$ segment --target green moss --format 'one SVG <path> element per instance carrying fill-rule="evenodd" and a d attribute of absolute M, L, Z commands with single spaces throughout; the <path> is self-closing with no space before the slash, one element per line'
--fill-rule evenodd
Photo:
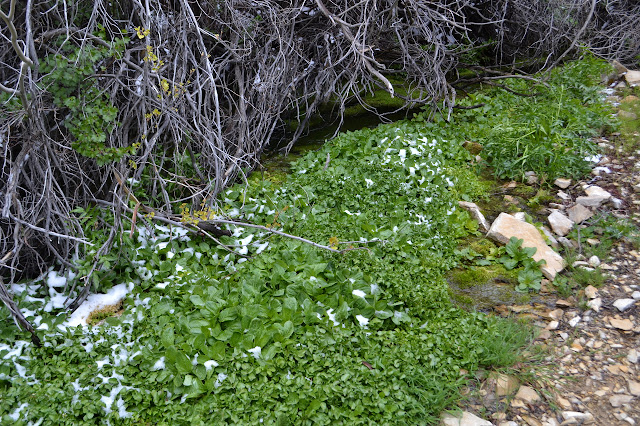
<path fill-rule="evenodd" d="M 87 320 L 87 324 L 92 325 L 97 325 L 107 318 L 113 316 L 117 316 L 119 312 L 122 308 L 122 302 L 113 305 L 105 306 L 95 310 L 88 316 Z"/>
<path fill-rule="evenodd" d="M 450 271 L 449 276 L 450 282 L 460 289 L 466 289 L 474 286 L 486 284 L 490 282 L 504 282 L 513 284 L 517 283 L 517 274 L 515 270 L 511 271 L 507 271 L 500 263 L 488 266 L 479 266 L 471 267 L 468 269 L 457 269 Z"/>
<path fill-rule="evenodd" d="M 492 241 L 485 238 L 469 243 L 469 247 L 477 253 L 485 257 L 493 253 L 498 248 Z"/>
<path fill-rule="evenodd" d="M 473 306 L 474 304 L 474 299 L 469 296 L 462 293 L 456 292 L 450 289 L 449 288 L 449 293 L 452 300 L 452 301 L 458 305 L 463 306 Z"/>
<path fill-rule="evenodd" d="M 538 191 L 535 187 L 529 185 L 523 184 L 518 184 L 514 189 L 513 187 L 512 194 L 515 196 L 517 196 L 525 198 L 525 199 L 533 197 Z"/>

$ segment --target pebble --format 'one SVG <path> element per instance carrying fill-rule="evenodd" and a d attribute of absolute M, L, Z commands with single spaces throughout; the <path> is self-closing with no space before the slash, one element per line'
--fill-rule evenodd
<path fill-rule="evenodd" d="M 521 386 L 516 395 L 515 398 L 523 401 L 527 403 L 532 404 L 539 401 L 540 397 L 534 389 L 528 386 Z"/>
<path fill-rule="evenodd" d="M 559 322 L 557 321 L 552 321 L 546 326 L 547 330 L 556 330 L 559 326 Z"/>
<path fill-rule="evenodd" d="M 562 411 L 561 415 L 562 415 L 563 419 L 567 420 L 572 419 L 580 419 L 586 421 L 590 419 L 592 420 L 594 416 L 590 413 L 586 412 L 587 413 L 572 411 Z"/>
<path fill-rule="evenodd" d="M 581 321 L 581 317 L 579 316 L 577 316 L 575 317 L 569 321 L 569 325 L 573 327 L 574 327 Z"/>
<path fill-rule="evenodd" d="M 614 395 L 609 398 L 609 400 L 610 404 L 614 407 L 619 407 L 625 404 L 629 404 L 634 398 L 630 395 L 621 394 L 617 394 L 619 395 Z"/>
<path fill-rule="evenodd" d="M 635 299 L 630 299 L 626 298 L 624 299 L 620 299 L 616 300 L 613 304 L 620 312 L 623 312 L 627 310 L 633 306 L 635 302 Z"/>
<path fill-rule="evenodd" d="M 591 256 L 588 261 L 588 264 L 593 267 L 597 267 L 600 266 L 601 262 L 599 258 L 598 257 L 594 255 L 595 256 Z"/>
<path fill-rule="evenodd" d="M 616 328 L 620 329 L 624 331 L 629 331 L 633 329 L 633 323 L 628 319 L 621 319 L 611 318 L 609 321 L 612 326 Z"/>
<path fill-rule="evenodd" d="M 602 299 L 600 298 L 595 298 L 587 303 L 587 305 L 591 310 L 592 308 L 595 312 L 599 312 L 599 311 L 602 305 Z"/>
<path fill-rule="evenodd" d="M 571 179 L 563 178 L 557 178 L 554 182 L 555 185 L 562 189 L 565 189 L 569 187 L 571 183 Z"/>
<path fill-rule="evenodd" d="M 586 296 L 590 299 L 594 299 L 597 297 L 598 293 L 598 289 L 591 285 L 589 285 L 584 289 L 585 293 L 585 297 Z"/>
<path fill-rule="evenodd" d="M 635 300 L 640 300 L 640 291 L 634 291 L 632 294 L 632 298 Z"/>
<path fill-rule="evenodd" d="M 626 358 L 630 363 L 635 364 L 637 363 L 639 359 L 639 355 L 638 351 L 634 348 L 632 349 L 630 349 L 628 353 Z"/>
<path fill-rule="evenodd" d="M 441 425 L 446 426 L 492 426 L 492 423 L 482 419 L 469 412 L 464 411 L 461 416 L 455 416 L 451 414 L 444 414 L 441 419 Z"/>
<path fill-rule="evenodd" d="M 629 380 L 628 383 L 629 391 L 632 395 L 636 396 L 640 396 L 640 382 Z"/>

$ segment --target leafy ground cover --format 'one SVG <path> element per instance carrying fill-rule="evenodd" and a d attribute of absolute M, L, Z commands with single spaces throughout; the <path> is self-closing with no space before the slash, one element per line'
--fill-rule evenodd
<path fill-rule="evenodd" d="M 103 310 L 119 313 L 92 327 L 78 326 L 80 312 L 69 318 L 64 309 L 63 289 L 77 279 L 73 274 L 62 276 L 53 271 L 39 282 L 14 286 L 14 292 L 46 343 L 39 349 L 17 338 L 17 328 L 4 318 L 0 333 L 0 413 L 3 422 L 73 424 L 88 422 L 183 424 L 370 424 L 430 424 L 458 398 L 458 389 L 476 369 L 510 365 L 531 333 L 526 326 L 485 314 L 461 310 L 452 303 L 444 274 L 462 261 L 459 240 L 477 232 L 477 225 L 457 205 L 458 199 L 473 200 L 486 196 L 487 184 L 480 180 L 464 141 L 484 141 L 486 159 L 498 175 L 533 170 L 541 175 L 585 170 L 595 149 L 586 137 L 591 127 L 607 121 L 597 97 L 586 108 L 583 90 L 560 74 L 549 82 L 558 90 L 545 91 L 547 109 L 537 97 L 528 101 L 507 92 L 472 96 L 464 102 L 485 102 L 484 107 L 455 114 L 452 123 L 425 120 L 426 113 L 411 120 L 343 134 L 293 164 L 290 175 L 277 184 L 255 177 L 222 193 L 220 210 L 183 209 L 185 221 L 211 214 L 240 218 L 348 251 L 338 254 L 240 226 L 220 242 L 236 248 L 233 254 L 205 240 L 187 237 L 180 230 L 148 225 L 122 235 L 119 250 L 107 256 L 105 271 L 97 275 L 96 290 L 127 294 L 122 307 Z M 538 146 L 524 137 L 525 150 L 510 129 L 539 128 L 535 110 L 551 116 L 548 138 L 538 137 L 564 161 L 540 162 L 527 155 Z M 588 60 L 566 71 L 593 77 L 601 65 Z M 101 235 L 94 211 L 86 211 L 86 223 L 98 240 Z M 527 260 L 500 258 L 511 270 Z M 521 117 L 523 105 L 516 101 L 530 102 L 528 119 Z M 548 105 L 559 98 L 564 104 L 551 114 Z M 580 128 L 579 115 L 593 119 Z M 577 120 L 570 127 L 558 118 Z M 522 253 L 513 241 L 514 256 Z M 495 136 L 495 151 L 488 146 Z"/>

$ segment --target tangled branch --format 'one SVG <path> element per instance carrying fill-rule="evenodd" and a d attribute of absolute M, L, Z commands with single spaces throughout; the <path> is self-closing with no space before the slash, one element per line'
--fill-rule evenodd
<path fill-rule="evenodd" d="M 123 228 L 122 217 L 137 211 L 114 176 L 139 181 L 144 204 L 170 217 L 176 203 L 206 204 L 213 207 L 218 193 L 258 165 L 260 157 L 269 146 L 283 141 L 287 152 L 306 130 L 310 119 L 324 106 L 331 105 L 338 116 L 352 103 L 365 103 L 366 94 L 381 89 L 404 100 L 407 107 L 426 104 L 451 112 L 457 94 L 451 82 L 458 66 L 474 69 L 479 80 L 491 82 L 547 67 L 574 54 L 581 45 L 604 57 L 629 61 L 640 53 L 640 36 L 636 29 L 640 6 L 632 0 L 533 0 L 401 0 L 230 0 L 211 2 L 192 0 L 143 0 L 76 2 L 9 2 L 9 12 L 1 11 L 0 44 L 0 200 L 0 258 L 0 274 L 10 283 L 42 274 L 53 262 L 74 269 L 71 258 L 85 255 L 90 244 L 74 210 L 95 205 L 107 206 L 113 218 L 105 243 L 94 249 L 94 271 L 100 269 L 100 254 L 107 253 Z M 9 291 L 1 284 L 3 300 L 18 319 Z M 393 84 L 401 79 L 404 89 L 401 95 Z M 88 277 L 79 295 L 89 292 Z M 296 129 L 292 135 L 285 130 L 292 123 Z"/>

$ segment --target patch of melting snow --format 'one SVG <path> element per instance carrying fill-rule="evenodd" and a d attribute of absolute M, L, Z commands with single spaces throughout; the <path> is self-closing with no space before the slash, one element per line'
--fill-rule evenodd
<path fill-rule="evenodd" d="M 28 345 L 28 341 L 17 341 L 12 348 L 5 344 L 0 344 L 0 351 L 5 350 L 9 352 L 4 355 L 3 359 L 16 358 L 22 355 L 22 351 L 24 347 Z"/>
<path fill-rule="evenodd" d="M 214 384 L 214 387 L 218 388 L 217 387 L 221 386 L 222 382 L 228 377 L 227 375 L 223 373 L 219 373 L 216 380 Z"/>
<path fill-rule="evenodd" d="M 259 346 L 257 346 L 253 348 L 248 350 L 256 359 L 260 359 L 261 355 L 261 347 Z"/>
<path fill-rule="evenodd" d="M 258 245 L 256 252 L 256 254 L 259 254 L 266 249 L 269 245 L 268 241 L 263 243 Z"/>
<path fill-rule="evenodd" d="M 96 361 L 96 362 L 98 369 L 102 369 L 106 364 L 110 364 L 110 360 L 108 356 L 107 355 L 104 359 Z"/>
<path fill-rule="evenodd" d="M 329 318 L 333 323 L 336 326 L 340 325 L 340 323 L 336 321 L 335 314 L 332 308 L 331 308 L 326 311 L 326 312 Z"/>
<path fill-rule="evenodd" d="M 110 414 L 112 411 L 112 406 L 115 401 L 115 399 L 122 390 L 126 388 L 126 387 L 119 383 L 116 387 L 112 388 L 108 396 L 101 396 L 101 400 L 105 405 L 104 410 L 106 414 Z M 116 404 L 120 417 L 123 417 L 121 413 L 124 413 L 126 418 L 132 414 L 126 412 L 126 407 L 124 407 L 124 402 L 120 397 L 118 401 Z"/>
<path fill-rule="evenodd" d="M 96 310 L 108 306 L 114 305 L 122 301 L 129 291 L 127 284 L 120 284 L 113 287 L 105 294 L 91 294 L 69 318 L 63 323 L 63 327 L 75 327 L 79 325 L 86 326 L 89 315 Z"/>
<path fill-rule="evenodd" d="M 216 361 L 212 360 L 207 360 L 209 361 L 205 361 L 204 364 L 203 364 L 206 370 L 207 371 L 211 370 L 211 369 L 219 366 L 219 365 Z M 164 361 L 164 358 L 163 359 Z"/>
<path fill-rule="evenodd" d="M 359 297 L 364 298 L 366 297 L 366 293 L 365 293 L 361 290 L 356 290 L 358 289 L 352 291 L 352 293 L 353 295 Z"/>
<path fill-rule="evenodd" d="M 361 326 L 365 328 L 368 324 L 369 323 L 369 319 L 361 315 L 356 315 L 356 318 Z"/>
<path fill-rule="evenodd" d="M 608 167 L 598 166 L 599 167 L 595 167 L 593 170 L 597 172 L 602 172 L 610 175 L 611 171 Z"/>
<path fill-rule="evenodd" d="M 163 370 L 165 367 L 165 358 L 164 356 L 159 359 L 156 362 L 152 368 L 152 372 L 153 371 Z"/>
<path fill-rule="evenodd" d="M 22 410 L 28 406 L 28 404 L 26 403 L 22 403 L 13 413 L 8 415 L 13 421 L 18 421 L 19 417 L 20 419 L 20 414 Z"/>

